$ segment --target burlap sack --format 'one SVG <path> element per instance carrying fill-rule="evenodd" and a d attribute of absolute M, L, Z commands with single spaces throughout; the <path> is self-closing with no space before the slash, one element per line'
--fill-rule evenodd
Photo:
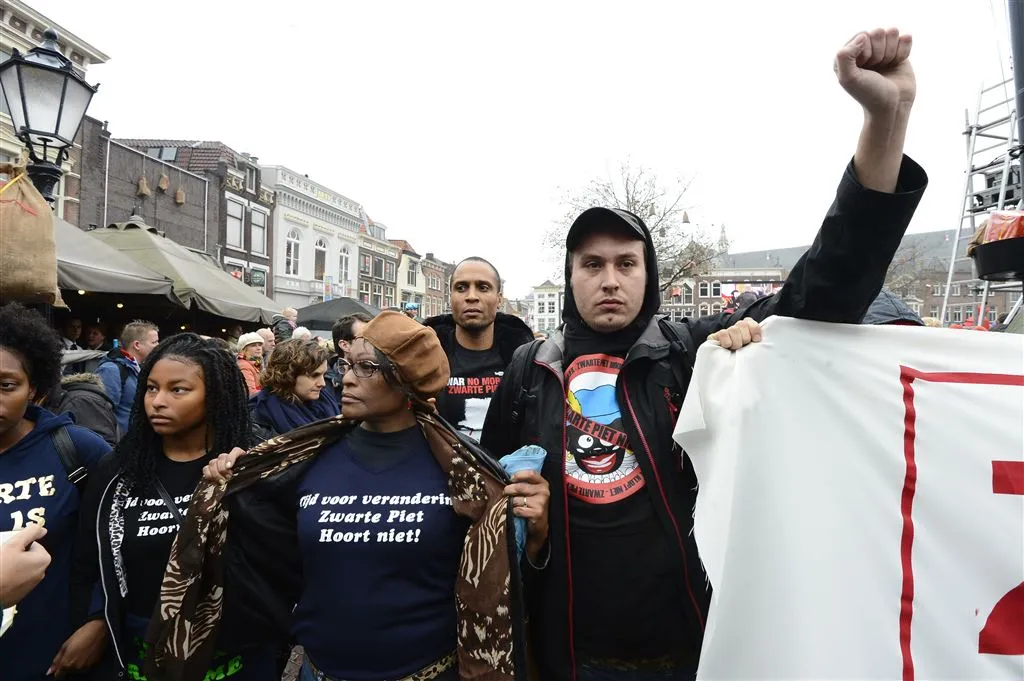
<path fill-rule="evenodd" d="M 0 163 L 0 173 L 6 173 L 11 179 L 0 187 L 0 302 L 15 301 L 64 307 L 58 288 L 54 220 L 51 208 L 26 175 L 23 167 Z"/>

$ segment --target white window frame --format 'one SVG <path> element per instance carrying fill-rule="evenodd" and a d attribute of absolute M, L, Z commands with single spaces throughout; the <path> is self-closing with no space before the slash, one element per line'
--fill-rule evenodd
<path fill-rule="evenodd" d="M 252 166 L 246 167 L 245 176 L 245 186 L 248 192 L 255 192 L 257 187 L 256 186 L 258 178 L 258 172 L 256 168 Z"/>
<path fill-rule="evenodd" d="M 416 261 L 410 260 L 407 266 L 407 285 L 413 287 L 417 286 L 418 278 L 418 270 Z"/>
<path fill-rule="evenodd" d="M 397 268 L 395 263 L 391 261 L 385 261 L 384 268 L 384 280 L 390 283 L 397 283 Z"/>
<path fill-rule="evenodd" d="M 244 250 L 244 239 L 245 221 L 246 205 L 239 201 L 230 198 L 226 198 L 227 204 L 225 214 L 226 235 L 225 240 L 228 247 L 240 250 Z M 231 224 L 234 219 L 238 219 L 238 243 L 232 242 Z M 231 206 L 236 206 L 240 214 L 237 218 L 231 214 Z"/>
<path fill-rule="evenodd" d="M 395 303 L 395 287 L 391 286 L 386 286 L 384 290 L 384 308 L 394 307 Z"/>
<path fill-rule="evenodd" d="M 339 275 L 338 279 L 339 283 L 347 284 L 349 279 L 350 265 L 350 248 L 346 245 L 342 245 L 339 254 Z"/>
<path fill-rule="evenodd" d="M 361 302 L 368 304 L 370 303 L 371 290 L 370 283 L 364 281 L 359 283 L 359 298 Z"/>
<path fill-rule="evenodd" d="M 318 237 L 314 245 L 314 266 L 313 279 L 317 281 L 323 281 L 327 274 L 327 254 L 329 247 L 326 237 Z M 317 255 L 322 253 L 323 260 L 323 268 L 318 278 L 316 270 Z"/>
<path fill-rule="evenodd" d="M 710 286 L 709 282 L 701 281 L 698 285 L 698 297 L 703 298 L 710 297 Z"/>
<path fill-rule="evenodd" d="M 286 236 L 285 249 L 285 270 L 284 274 L 287 276 L 298 277 L 299 275 L 301 260 L 301 233 L 296 229 L 290 229 Z"/>
<path fill-rule="evenodd" d="M 383 285 L 378 283 L 374 283 L 372 289 L 371 305 L 372 304 L 380 310 L 383 306 Z"/>
<path fill-rule="evenodd" d="M 684 283 L 682 287 L 682 303 L 685 305 L 693 305 L 693 287 L 688 284 Z"/>
<path fill-rule="evenodd" d="M 722 288 L 721 282 L 717 281 L 713 281 L 711 284 L 711 298 L 721 298 L 721 293 Z"/>
<path fill-rule="evenodd" d="M 373 263 L 373 277 L 379 279 L 384 279 L 385 271 L 385 259 L 379 256 L 375 256 Z M 378 271 L 377 264 L 380 263 L 380 275 L 377 274 Z"/>
<path fill-rule="evenodd" d="M 957 284 L 952 284 L 950 290 L 950 297 L 957 297 L 961 296 L 961 286 L 958 282 Z"/>
<path fill-rule="evenodd" d="M 250 230 L 251 252 L 260 255 L 267 255 L 267 225 L 269 221 L 269 214 L 261 210 L 251 209 L 251 213 L 250 217 L 251 225 Z M 259 215 L 262 222 L 262 241 L 258 243 L 256 237 L 256 215 Z"/>
<path fill-rule="evenodd" d="M 710 313 L 710 306 L 707 302 L 703 302 L 698 305 L 698 317 L 707 317 Z"/>

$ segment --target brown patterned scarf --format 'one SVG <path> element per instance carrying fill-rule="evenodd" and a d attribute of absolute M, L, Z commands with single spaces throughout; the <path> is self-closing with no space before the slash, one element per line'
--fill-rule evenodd
<path fill-rule="evenodd" d="M 159 602 L 146 637 L 151 644 L 144 674 L 152 681 L 203 681 L 215 651 L 223 605 L 224 549 L 229 526 L 227 506 L 221 502 L 227 492 L 235 493 L 313 457 L 342 436 L 353 423 L 339 416 L 304 426 L 260 444 L 236 461 L 232 479 L 224 486 L 201 481 L 194 494 L 185 521 L 174 542 L 162 585 Z M 512 614 L 510 555 L 507 531 L 511 504 L 502 494 L 504 485 L 448 430 L 425 412 L 416 415 L 436 459 L 447 475 L 454 512 L 471 520 L 456 580 L 456 601 L 458 613 L 458 658 L 460 677 L 463 681 L 514 681 L 515 671 Z"/>

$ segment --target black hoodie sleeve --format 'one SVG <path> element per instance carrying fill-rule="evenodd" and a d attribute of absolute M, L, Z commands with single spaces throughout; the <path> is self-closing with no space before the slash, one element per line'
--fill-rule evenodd
<path fill-rule="evenodd" d="M 909 157 L 904 156 L 895 193 L 889 194 L 867 189 L 859 183 L 852 161 L 847 167 L 834 200 L 812 245 L 792 269 L 782 289 L 774 295 L 739 311 L 690 321 L 691 332 L 697 345 L 703 343 L 710 334 L 727 327 L 746 317 L 759 321 L 774 315 L 837 323 L 859 323 L 881 290 L 889 266 L 926 188 L 928 180 L 925 171 Z"/>
<path fill-rule="evenodd" d="M 480 440 L 481 446 L 495 457 L 499 458 L 516 450 L 523 444 L 521 436 L 521 413 L 513 419 L 512 413 L 515 408 L 516 396 L 522 390 L 525 377 L 525 370 L 531 354 L 531 342 L 518 347 L 514 353 L 503 378 L 492 398 L 485 417 Z"/>

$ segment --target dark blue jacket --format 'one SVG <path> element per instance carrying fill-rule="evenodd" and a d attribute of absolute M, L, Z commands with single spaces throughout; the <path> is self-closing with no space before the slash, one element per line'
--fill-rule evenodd
<path fill-rule="evenodd" d="M 115 412 L 118 424 L 122 433 L 127 432 L 132 408 L 136 396 L 139 371 L 139 366 L 115 349 L 108 358 L 100 364 L 96 371 L 103 383 L 107 395 L 115 405 Z"/>
<path fill-rule="evenodd" d="M 31 523 L 44 524 L 48 531 L 41 543 L 50 553 L 52 561 L 42 582 L 18 604 L 12 626 L 0 639 L 0 677 L 6 681 L 38 681 L 43 679 L 58 650 L 79 622 L 73 621 L 71 605 L 71 584 L 72 556 L 75 551 L 80 504 L 79 491 L 67 478 L 68 473 L 52 440 L 52 433 L 65 426 L 74 446 L 77 463 L 90 471 L 90 479 L 100 458 L 111 449 L 99 436 L 84 428 L 75 425 L 68 414 L 58 416 L 38 407 L 30 406 L 25 417 L 36 425 L 26 436 L 0 456 L 0 531 L 17 530 Z M 83 585 L 87 593 L 92 585 Z"/>

